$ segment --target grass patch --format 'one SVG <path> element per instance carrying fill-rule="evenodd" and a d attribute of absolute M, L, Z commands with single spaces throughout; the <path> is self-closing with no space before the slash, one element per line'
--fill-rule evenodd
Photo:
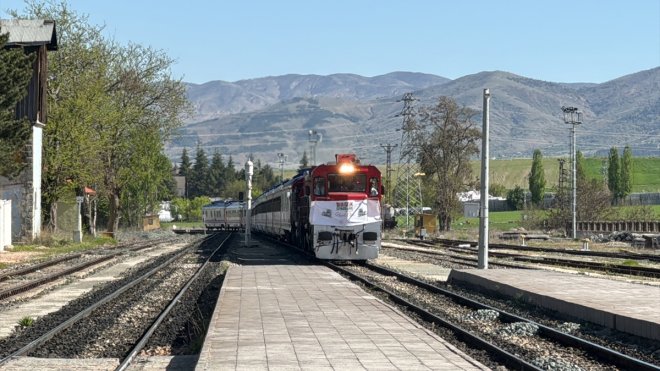
<path fill-rule="evenodd" d="M 633 260 L 624 260 L 621 265 L 635 267 L 639 266 L 639 263 L 637 261 Z"/>
<path fill-rule="evenodd" d="M 35 321 L 35 319 L 29 316 L 24 316 L 18 321 L 18 325 L 24 328 L 33 326 Z"/>

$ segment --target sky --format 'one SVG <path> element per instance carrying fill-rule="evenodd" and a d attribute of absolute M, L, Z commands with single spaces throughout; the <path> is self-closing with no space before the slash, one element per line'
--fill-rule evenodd
<path fill-rule="evenodd" d="M 429 73 L 453 79 L 483 71 L 501 70 L 531 78 L 556 82 L 580 82 L 601 83 L 629 74 L 660 66 L 660 0 L 579 0 L 575 1 L 521 0 L 484 1 L 428 0 L 393 1 L 389 0 L 252 0 L 235 1 L 215 0 L 68 0 L 71 9 L 89 15 L 90 24 L 105 25 L 106 35 L 121 43 L 132 42 L 163 50 L 176 61 L 172 68 L 173 77 L 192 83 L 202 83 L 215 80 L 231 81 L 288 74 L 318 74 L 351 73 L 370 77 L 397 71 Z M 23 10 L 24 0 L 0 0 L 0 18 L 8 19 L 7 9 Z"/>

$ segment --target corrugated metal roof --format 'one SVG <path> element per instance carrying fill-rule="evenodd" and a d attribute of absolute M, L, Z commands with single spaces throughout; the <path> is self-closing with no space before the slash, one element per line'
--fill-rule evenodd
<path fill-rule="evenodd" d="M 40 45 L 47 45 L 47 50 L 57 50 L 57 39 L 55 22 L 52 20 L 35 20 L 13 19 L 11 20 L 0 20 L 0 33 L 4 34 L 9 32 L 9 38 L 8 45 L 19 45 L 23 46 Z"/>

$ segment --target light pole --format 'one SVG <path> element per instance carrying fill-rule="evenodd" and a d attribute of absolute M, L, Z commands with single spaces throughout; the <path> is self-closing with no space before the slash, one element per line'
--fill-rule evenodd
<path fill-rule="evenodd" d="M 281 172 L 281 181 L 285 180 L 284 179 L 283 176 L 283 172 L 284 164 L 286 161 L 288 157 L 288 156 L 283 153 L 278 153 L 277 155 L 279 160 L 278 160 Z"/>
<path fill-rule="evenodd" d="M 575 126 L 581 124 L 581 114 L 576 107 L 562 107 L 564 123 L 571 125 L 571 151 L 572 173 L 572 235 L 573 239 L 577 239 L 576 228 L 576 141 Z"/>
<path fill-rule="evenodd" d="M 312 166 L 316 165 L 316 147 L 317 143 L 321 142 L 322 139 L 322 135 L 315 130 L 309 130 L 308 135 L 309 133 L 309 141 L 311 146 L 312 158 Z"/>
<path fill-rule="evenodd" d="M 249 158 L 245 165 L 246 180 L 247 186 L 247 197 L 246 218 L 245 241 L 246 246 L 250 246 L 251 230 L 251 217 L 252 185 L 253 167 L 253 163 Z"/>

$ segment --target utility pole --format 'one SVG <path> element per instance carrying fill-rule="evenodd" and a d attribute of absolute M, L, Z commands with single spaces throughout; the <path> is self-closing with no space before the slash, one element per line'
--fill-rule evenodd
<path fill-rule="evenodd" d="M 482 136 L 481 176 L 480 225 L 478 257 L 478 269 L 488 269 L 489 228 L 489 204 L 488 206 L 489 199 L 488 195 L 489 191 L 489 108 L 490 94 L 489 89 L 483 89 L 483 113 Z"/>
<path fill-rule="evenodd" d="M 575 107 L 562 107 L 564 123 L 571 125 L 571 151 L 572 173 L 572 238 L 577 239 L 576 224 L 576 141 L 575 126 L 581 124 L 581 112 Z"/>
<path fill-rule="evenodd" d="M 386 183 L 387 201 L 391 203 L 392 202 L 391 197 L 391 174 L 392 170 L 391 165 L 391 154 L 394 149 L 399 146 L 397 144 L 393 145 L 389 144 L 383 145 L 385 144 L 379 144 L 386 152 L 386 159 L 387 157 L 386 166 Z"/>
<path fill-rule="evenodd" d="M 288 156 L 283 153 L 278 153 L 277 156 L 278 156 L 278 160 L 281 172 L 281 177 L 280 181 L 282 181 L 284 180 L 283 175 L 283 171 L 284 165 L 288 157 Z"/>
<path fill-rule="evenodd" d="M 252 185 L 253 167 L 253 163 L 249 158 L 245 165 L 245 169 L 247 189 L 247 198 L 246 217 L 245 242 L 246 246 L 250 246 L 251 232 L 251 217 Z"/>
<path fill-rule="evenodd" d="M 395 194 L 395 201 L 398 205 L 405 204 L 406 220 L 406 232 L 409 228 L 409 217 L 411 205 L 418 205 L 419 209 L 418 212 L 421 212 L 423 205 L 421 205 L 421 188 L 419 184 L 419 178 L 411 179 L 420 172 L 419 166 L 416 162 L 416 157 L 417 149 L 414 145 L 413 140 L 413 133 L 417 128 L 415 117 L 416 113 L 413 104 L 417 99 L 413 97 L 413 93 L 406 93 L 400 101 L 404 102 L 404 106 L 402 111 L 398 116 L 403 116 L 403 124 L 400 130 L 402 133 L 400 152 L 399 166 L 397 174 L 397 188 Z M 411 180 L 418 182 L 417 186 L 411 184 Z M 418 207 L 415 207 L 416 212 Z"/>

